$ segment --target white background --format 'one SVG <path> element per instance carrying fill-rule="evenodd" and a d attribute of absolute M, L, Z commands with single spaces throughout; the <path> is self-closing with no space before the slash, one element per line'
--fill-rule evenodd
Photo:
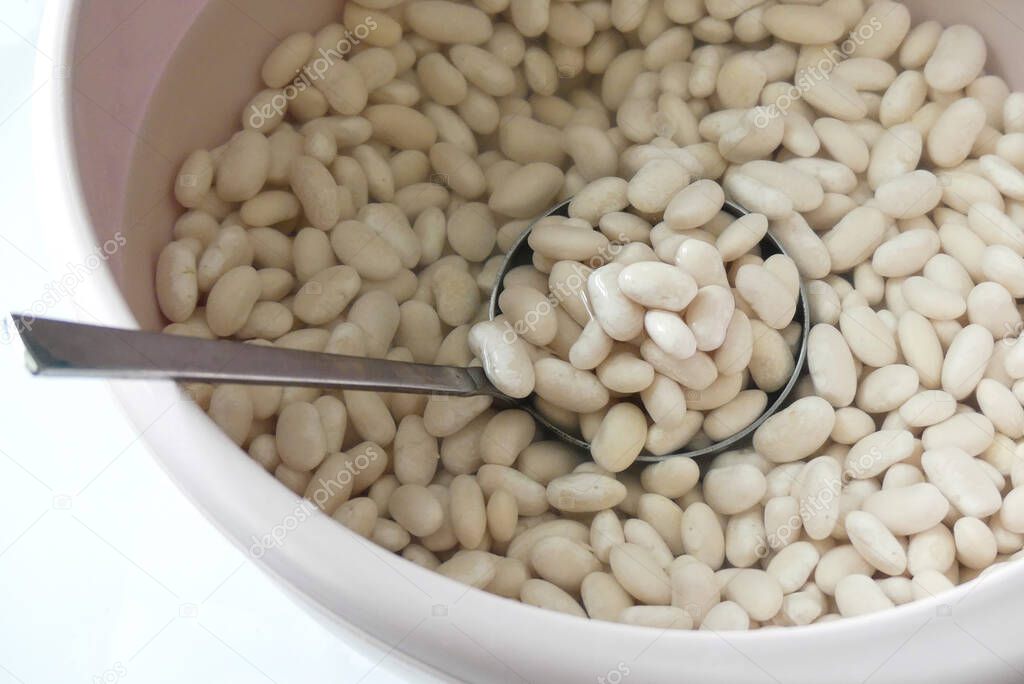
<path fill-rule="evenodd" d="M 103 382 L 35 379 L 25 372 L 22 351 L 8 323 L 0 336 L 0 683 L 129 682 L 297 682 L 397 682 L 411 679 L 390 649 L 373 647 L 328 628 L 300 608 L 195 511 L 154 462 L 137 430 L 124 418 Z M 33 64 L 41 57 L 34 45 L 44 0 L 0 0 L 0 267 L 0 312 L 33 310 L 71 270 L 43 241 L 34 209 L 36 190 L 32 185 Z M 1003 640 L 995 649 L 975 636 L 991 630 L 1020 630 L 1016 624 L 944 627 L 951 606 L 938 605 L 936 617 L 927 619 L 878 664 L 860 662 L 881 679 L 895 671 L 914 672 L 915 660 L 928 657 L 928 641 L 942 637 L 957 657 L 1000 674 L 999 682 L 1019 674 L 1015 653 Z M 73 286 L 45 311 L 52 317 L 76 318 Z"/>
<path fill-rule="evenodd" d="M 121 414 L 104 382 L 35 379 L 24 370 L 23 351 L 7 319 L 0 340 L 0 682 L 180 682 L 403 682 L 394 655 L 331 632 L 292 601 L 195 511 L 152 459 L 138 433 Z M 42 240 L 34 211 L 31 135 L 34 63 L 40 56 L 34 45 L 44 0 L 4 0 L 0 6 L 0 155 L 0 312 L 30 310 L 71 269 L 57 261 Z M 71 319 L 74 305 L 73 285 L 45 315 Z"/>

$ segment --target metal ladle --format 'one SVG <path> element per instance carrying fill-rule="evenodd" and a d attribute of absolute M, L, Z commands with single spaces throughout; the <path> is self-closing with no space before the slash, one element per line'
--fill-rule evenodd
<path fill-rule="evenodd" d="M 189 381 L 265 385 L 304 386 L 321 388 L 459 396 L 485 395 L 528 412 L 559 439 L 589 451 L 589 443 L 555 425 L 534 406 L 530 397 L 520 400 L 506 396 L 494 387 L 480 367 L 442 366 L 276 348 L 223 340 L 210 340 L 60 321 L 13 313 L 14 324 L 26 346 L 28 370 L 38 375 Z M 696 457 L 719 453 L 739 443 L 780 408 L 799 378 L 806 355 L 809 314 L 807 295 L 802 284 L 795 319 L 801 326 L 801 337 L 794 372 L 785 386 L 769 395 L 767 408 L 754 423 L 725 439 L 695 450 L 657 456 L 645 453 L 637 460 L 657 461 L 674 456 Z M 498 303 L 505 275 L 514 267 L 532 263 L 532 253 L 527 241 L 532 223 L 511 247 L 501 267 L 490 301 L 489 315 L 492 320 L 499 314 Z M 781 244 L 768 233 L 760 243 L 763 255 L 785 253 Z M 737 218 L 749 213 L 733 202 L 726 202 L 722 210 Z M 552 208 L 545 216 L 568 215 L 569 200 Z"/>

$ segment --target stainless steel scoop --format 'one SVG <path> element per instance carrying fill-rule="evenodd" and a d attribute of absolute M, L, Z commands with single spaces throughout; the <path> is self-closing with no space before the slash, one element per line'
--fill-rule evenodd
<path fill-rule="evenodd" d="M 95 377 L 133 379 L 167 379 L 202 382 L 294 386 L 455 396 L 485 395 L 527 411 L 557 438 L 587 450 L 590 444 L 558 427 L 534 407 L 530 397 L 518 401 L 496 390 L 480 367 L 469 368 L 412 363 L 277 348 L 222 340 L 207 340 L 160 333 L 111 328 L 13 314 L 14 324 L 25 345 L 29 370 L 38 375 Z M 642 454 L 638 460 L 657 461 L 674 456 L 695 457 L 719 453 L 742 441 L 781 407 L 801 374 L 806 354 L 809 314 L 806 292 L 801 284 L 800 304 L 794 318 L 802 330 L 794 373 L 783 388 L 769 395 L 767 410 L 754 423 L 726 439 L 699 449 L 661 456 Z M 533 223 L 512 246 L 500 270 L 490 302 L 490 319 L 499 315 L 498 302 L 505 274 L 516 266 L 533 263 L 527 239 Z M 780 243 L 768 233 L 761 243 L 762 254 L 786 253 Z M 728 201 L 723 210 L 737 218 L 746 214 L 745 209 Z M 568 200 L 551 209 L 546 215 L 568 215 Z"/>

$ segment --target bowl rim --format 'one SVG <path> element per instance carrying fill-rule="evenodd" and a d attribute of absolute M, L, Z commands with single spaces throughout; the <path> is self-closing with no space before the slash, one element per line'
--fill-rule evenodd
<path fill-rule="evenodd" d="M 999 593 L 1012 591 L 1024 573 L 1024 565 L 1010 562 L 939 595 L 869 615 L 804 626 L 723 633 L 690 630 L 666 632 L 656 629 L 573 617 L 513 601 L 463 585 L 374 546 L 389 557 L 395 568 L 443 596 L 458 596 L 471 629 L 493 626 L 495 611 L 503 611 L 506 621 L 517 623 L 517 636 L 572 632 L 596 644 L 616 644 L 625 649 L 648 646 L 652 636 L 669 643 L 680 658 L 726 639 L 732 649 L 787 658 L 815 650 L 860 655 L 852 646 L 867 644 L 866 638 L 903 634 L 907 629 L 935 615 L 937 607 L 961 602 L 981 584 Z M 122 412 L 142 431 L 147 447 L 182 492 L 238 549 L 247 549 L 242 527 L 252 529 L 252 516 L 260 511 L 245 504 L 270 498 L 278 509 L 295 507 L 297 498 L 263 473 L 264 486 L 226 497 L 218 486 L 203 486 L 203 478 L 262 470 L 212 424 L 197 406 L 179 400 L 185 395 L 169 381 L 110 382 Z M 64 258 L 81 259 L 95 248 L 75 150 L 70 79 L 50 79 L 50 67 L 38 60 L 35 86 L 41 88 L 33 105 L 33 170 L 41 227 L 49 248 Z M 253 561 L 303 601 L 304 608 L 325 610 L 331 620 L 347 627 L 381 648 L 400 649 L 358 622 L 367 616 L 346 617 L 324 591 L 331 580 L 313 566 L 328 539 L 332 548 L 357 554 L 371 545 L 323 515 L 313 515 L 296 541 Z M 106 263 L 74 295 L 93 304 L 105 324 L 139 328 Z M 70 63 L 81 2 L 63 3 L 47 3 L 39 38 L 56 63 Z M 187 423 L 192 433 L 184 435 L 165 429 L 149 431 L 142 405 L 156 398 L 181 404 L 172 410 L 176 424 Z M 189 446 L 200 446 L 214 455 L 201 466 L 170 458 L 161 450 L 158 436 L 173 436 Z M 424 657 L 421 649 L 418 655 L 402 653 L 412 664 L 425 663 L 456 675 L 465 669 L 450 667 L 453 659 Z M 533 637 L 532 646 L 548 644 L 548 655 L 562 655 L 565 646 Z M 387 616 L 378 616 L 377 631 L 388 625 Z M 443 646 L 446 639 L 436 636 L 426 641 Z M 951 674 L 945 660 L 939 673 Z"/>

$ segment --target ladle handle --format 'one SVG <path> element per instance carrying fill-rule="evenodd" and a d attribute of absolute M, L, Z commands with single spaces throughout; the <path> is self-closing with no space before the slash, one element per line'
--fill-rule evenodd
<path fill-rule="evenodd" d="M 499 396 L 481 369 L 413 363 L 285 349 L 223 340 L 209 340 L 159 333 L 112 328 L 13 314 L 14 324 L 26 347 L 28 370 L 38 375 L 96 377 L 132 379 L 166 379 L 220 383 L 304 386 L 321 388 L 465 396 L 481 394 Z"/>

